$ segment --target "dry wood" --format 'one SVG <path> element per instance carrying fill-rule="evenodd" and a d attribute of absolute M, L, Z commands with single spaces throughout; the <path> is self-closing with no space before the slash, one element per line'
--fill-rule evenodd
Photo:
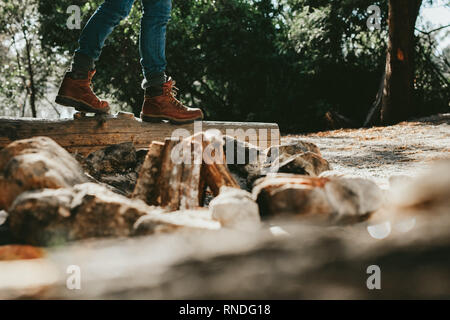
<path fill-rule="evenodd" d="M 223 146 L 223 140 L 215 136 L 209 138 L 203 135 L 204 161 L 204 176 L 206 183 L 212 191 L 214 196 L 218 195 L 222 186 L 226 186 L 236 188 L 241 188 L 228 169 Z"/>
<path fill-rule="evenodd" d="M 203 149 L 201 144 L 198 142 L 190 139 L 182 141 L 183 145 L 187 145 L 187 150 L 189 150 L 190 162 L 188 163 L 183 163 L 182 177 L 181 178 L 182 182 L 180 186 L 180 210 L 189 209 L 193 209 L 199 206 L 200 202 L 199 193 L 200 195 L 201 179 L 202 157 L 202 153 Z"/>
<path fill-rule="evenodd" d="M 19 119 L 9 118 L 0 118 L 0 149 L 4 147 L 13 141 L 36 136 L 48 136 L 70 152 L 85 155 L 112 144 L 132 141 L 136 148 L 148 148 L 151 142 L 156 141 L 164 142 L 166 138 L 171 137 L 174 131 L 178 129 L 186 129 L 190 135 L 194 134 L 194 127 L 201 124 L 174 125 L 167 123 L 147 123 L 135 118 L 131 113 L 118 113 L 117 115 L 99 116 L 77 116 L 77 119 L 70 119 L 52 120 L 23 118 Z M 227 130 L 243 130 L 254 129 L 260 139 L 259 144 L 268 147 L 279 143 L 279 138 L 273 138 L 277 141 L 272 141 L 270 129 L 279 135 L 278 124 L 247 122 L 243 123 L 235 122 L 202 121 L 200 132 L 216 128 L 225 135 Z M 261 129 L 270 130 L 265 135 L 260 133 Z"/>
<path fill-rule="evenodd" d="M 159 195 L 158 196 L 159 203 L 162 207 L 166 207 L 172 210 L 178 210 L 180 203 L 180 188 L 182 175 L 183 165 L 182 163 L 178 163 L 173 159 L 172 155 L 175 147 L 180 143 L 180 139 L 174 138 L 168 138 L 165 142 L 161 156 L 161 168 L 159 177 L 157 181 Z"/>
<path fill-rule="evenodd" d="M 163 143 L 157 142 L 156 141 L 151 143 L 150 147 L 140 171 L 139 177 L 132 195 L 132 198 L 140 199 L 150 205 L 158 205 L 156 197 L 157 191 L 157 185 L 156 183 L 160 173 L 161 163 L 161 156 L 164 145 Z"/>
<path fill-rule="evenodd" d="M 207 137 L 203 132 L 181 140 L 177 138 L 167 138 L 164 144 L 157 142 L 152 143 L 143 165 L 132 197 L 143 200 L 148 204 L 161 206 L 173 210 L 196 209 L 203 203 L 206 188 L 209 187 L 215 196 L 219 194 L 220 188 L 224 186 L 239 188 L 239 185 L 228 170 L 223 144 L 223 139 L 219 136 Z"/>

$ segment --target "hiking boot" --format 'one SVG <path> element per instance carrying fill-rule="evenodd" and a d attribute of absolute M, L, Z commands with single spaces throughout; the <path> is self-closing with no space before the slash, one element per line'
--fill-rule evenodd
<path fill-rule="evenodd" d="M 57 96 L 55 100 L 56 103 L 66 106 L 73 107 L 77 110 L 82 112 L 101 113 L 109 113 L 110 108 L 108 102 L 99 99 L 92 90 L 92 79 L 95 74 L 96 70 L 94 69 L 88 71 L 82 75 L 75 76 L 73 72 L 67 72 L 62 82 Z"/>
<path fill-rule="evenodd" d="M 141 120 L 149 122 L 155 122 L 163 120 L 168 120 L 171 122 L 178 124 L 189 123 L 194 121 L 203 119 L 203 112 L 197 108 L 190 108 L 183 105 L 180 101 L 175 98 L 178 89 L 175 86 L 175 82 L 170 77 L 169 80 L 160 86 L 147 88 L 145 94 L 141 115 Z"/>

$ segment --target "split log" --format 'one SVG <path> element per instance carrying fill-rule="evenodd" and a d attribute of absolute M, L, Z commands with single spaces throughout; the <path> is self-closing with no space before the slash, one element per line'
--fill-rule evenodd
<path fill-rule="evenodd" d="M 157 205 L 157 201 L 156 197 L 157 191 L 157 187 L 156 183 L 159 176 L 161 164 L 161 155 L 164 145 L 163 143 L 157 142 L 152 142 L 143 164 L 140 171 L 139 177 L 136 184 L 132 197 L 138 199 L 142 200 L 150 205 Z"/>
<path fill-rule="evenodd" d="M 216 136 L 208 137 L 204 134 L 203 139 L 204 176 L 205 180 L 215 197 L 220 193 L 220 188 L 224 186 L 240 189 L 240 186 L 231 174 L 228 168 L 223 146 L 224 143 L 222 137 Z"/>
<path fill-rule="evenodd" d="M 202 163 L 202 155 L 203 149 L 201 143 L 197 142 L 198 141 L 188 139 L 182 142 L 190 152 L 189 154 L 190 158 L 190 163 L 183 163 L 183 167 L 181 179 L 183 182 L 180 186 L 180 209 L 183 210 L 197 207 L 201 204 L 200 200 L 201 200 L 200 194 L 202 191 L 203 186 L 201 173 Z"/>
<path fill-rule="evenodd" d="M 233 177 L 227 167 L 225 154 L 223 146 L 223 140 L 220 136 L 208 137 L 202 133 L 181 140 L 173 137 L 166 139 L 164 145 L 156 142 L 152 143 L 149 152 L 143 165 L 132 197 L 140 199 L 151 205 L 158 205 L 171 210 L 197 209 L 203 203 L 205 190 L 208 186 L 212 191 L 214 196 L 218 195 L 221 187 L 225 186 L 240 189 L 239 185 Z"/>
<path fill-rule="evenodd" d="M 135 118 L 132 114 L 123 112 L 116 115 L 98 116 L 79 116 L 74 119 L 62 119 L 56 120 L 23 118 L 19 119 L 9 118 L 0 118 L 0 149 L 16 140 L 28 138 L 35 136 L 48 136 L 71 153 L 86 155 L 94 151 L 116 143 L 133 142 L 136 149 L 147 148 L 154 141 L 164 142 L 166 138 L 171 137 L 175 130 L 182 130 L 187 133 L 184 137 L 190 136 L 196 133 L 213 129 L 219 130 L 222 134 L 239 133 L 244 133 L 250 130 L 255 133 L 258 138 L 258 145 L 268 147 L 279 144 L 279 129 L 277 124 L 271 123 L 206 121 L 181 125 L 173 125 L 169 123 L 147 123 Z M 245 134 L 237 134 L 237 139 L 249 139 Z"/>
<path fill-rule="evenodd" d="M 161 157 L 161 168 L 159 177 L 157 181 L 159 192 L 159 204 L 163 207 L 167 207 L 172 210 L 176 210 L 179 208 L 180 200 L 180 190 L 182 182 L 181 180 L 182 176 L 183 164 L 173 161 L 172 155 L 175 147 L 180 143 L 180 139 L 171 138 L 166 140 Z"/>

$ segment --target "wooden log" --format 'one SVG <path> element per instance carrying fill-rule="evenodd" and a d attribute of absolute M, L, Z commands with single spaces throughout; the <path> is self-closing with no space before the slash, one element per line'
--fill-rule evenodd
<path fill-rule="evenodd" d="M 180 189 L 180 210 L 190 209 L 194 209 L 200 206 L 200 194 L 202 186 L 201 179 L 202 157 L 203 148 L 201 144 L 195 140 L 187 139 L 182 142 L 183 148 L 185 145 L 187 150 L 189 150 L 190 163 L 183 163 L 183 165 Z"/>
<path fill-rule="evenodd" d="M 158 178 L 160 174 L 161 164 L 161 155 L 163 150 L 164 144 L 156 141 L 151 143 L 150 147 L 140 171 L 138 179 L 134 190 L 132 196 L 132 198 L 140 199 L 150 205 L 158 205 L 157 199 L 158 191 L 156 183 Z"/>
<path fill-rule="evenodd" d="M 202 150 L 202 146 L 197 143 L 196 147 L 190 139 L 181 140 L 176 138 L 167 138 L 164 144 L 159 142 L 153 142 L 150 147 L 144 162 L 134 191 L 132 197 L 143 200 L 150 205 L 155 205 L 169 208 L 170 210 L 187 209 L 199 208 L 199 198 L 200 174 L 202 163 L 201 156 Z M 190 159 L 182 158 L 183 152 Z"/>
<path fill-rule="evenodd" d="M 158 195 L 159 204 L 163 207 L 169 208 L 171 210 L 178 210 L 180 203 L 180 187 L 182 175 L 183 165 L 182 163 L 177 163 L 172 157 L 174 148 L 180 143 L 180 139 L 174 138 L 168 138 L 165 142 L 161 156 L 161 170 L 160 175 L 157 181 L 157 185 L 159 189 L 159 197 Z"/>
<path fill-rule="evenodd" d="M 112 144 L 132 141 L 136 148 L 148 148 L 151 142 L 156 141 L 164 142 L 166 138 L 173 136 L 175 130 L 183 131 L 186 135 L 181 138 L 185 138 L 195 133 L 212 129 L 217 129 L 223 134 L 228 134 L 242 130 L 239 132 L 255 132 L 259 139 L 258 145 L 262 147 L 268 147 L 279 144 L 279 129 L 277 124 L 249 122 L 242 123 L 236 122 L 206 121 L 181 125 L 174 125 L 165 122 L 157 123 L 146 123 L 128 113 L 119 113 L 115 115 L 99 116 L 87 116 L 79 115 L 74 119 L 61 119 L 57 120 L 22 118 L 18 119 L 12 118 L 0 118 L 0 149 L 4 147 L 13 141 L 36 136 L 48 136 L 70 152 L 85 155 Z M 249 140 L 248 136 L 238 134 L 238 139 Z"/>
<path fill-rule="evenodd" d="M 231 174 L 228 168 L 223 146 L 224 142 L 220 137 L 216 136 L 207 137 L 206 135 L 203 135 L 203 141 L 204 179 L 211 190 L 214 196 L 218 195 L 222 186 L 226 186 L 240 189 L 240 186 Z"/>

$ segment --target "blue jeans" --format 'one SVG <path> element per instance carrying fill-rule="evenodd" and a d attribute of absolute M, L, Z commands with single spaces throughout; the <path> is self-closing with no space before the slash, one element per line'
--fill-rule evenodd
<path fill-rule="evenodd" d="M 166 32 L 166 26 L 170 19 L 170 15 L 172 6 L 171 0 L 141 0 L 143 9 L 141 21 L 139 48 L 143 73 L 147 83 L 154 84 L 160 80 L 165 71 L 167 64 L 165 54 Z M 119 23 L 128 16 L 135 0 L 106 0 L 95 12 L 89 20 L 82 32 L 79 41 L 79 48 L 75 51 L 91 57 L 94 61 L 98 60 L 105 41 L 108 36 Z"/>

